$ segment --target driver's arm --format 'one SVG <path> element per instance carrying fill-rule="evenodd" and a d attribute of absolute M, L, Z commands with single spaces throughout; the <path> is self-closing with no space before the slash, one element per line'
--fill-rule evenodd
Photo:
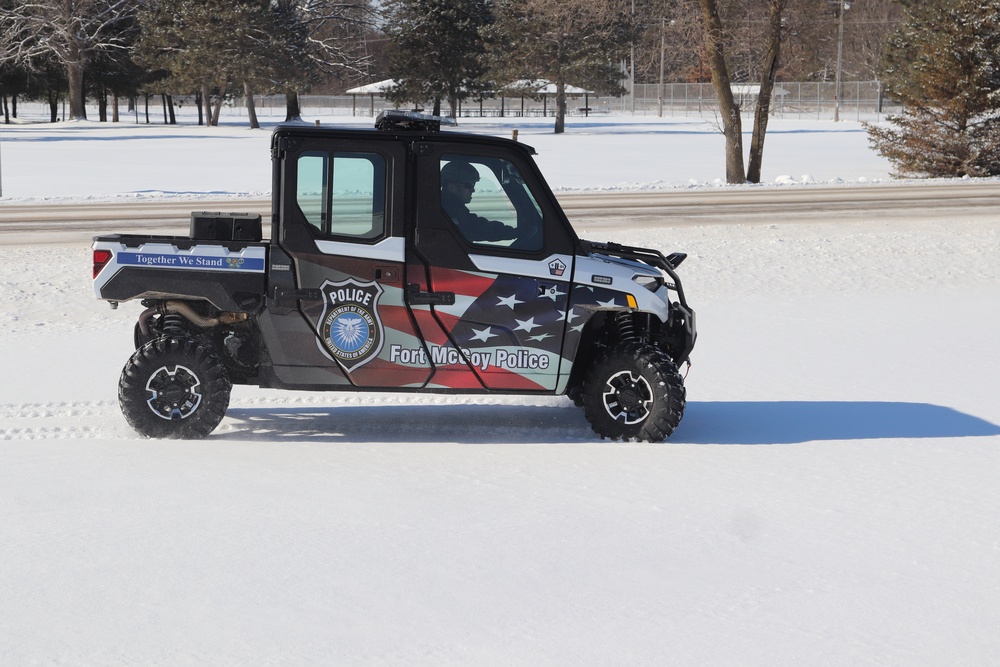
<path fill-rule="evenodd" d="M 480 241 L 500 241 L 516 239 L 519 231 L 499 221 L 488 219 L 470 212 L 465 218 L 457 221 L 459 229 L 468 240 L 473 242 Z"/>

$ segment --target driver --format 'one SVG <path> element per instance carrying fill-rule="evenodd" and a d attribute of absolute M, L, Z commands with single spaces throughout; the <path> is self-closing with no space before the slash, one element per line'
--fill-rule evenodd
<path fill-rule="evenodd" d="M 451 161 L 441 169 L 441 206 L 469 242 L 512 240 L 517 238 L 517 230 L 501 222 L 484 218 L 470 211 L 468 207 L 475 189 L 475 185 L 480 179 L 477 169 L 468 162 L 460 161 Z"/>

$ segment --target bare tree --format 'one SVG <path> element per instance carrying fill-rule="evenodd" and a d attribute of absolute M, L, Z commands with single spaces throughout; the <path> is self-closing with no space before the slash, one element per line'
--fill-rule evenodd
<path fill-rule="evenodd" d="M 675 82 L 702 82 L 711 79 L 703 47 L 704 33 L 700 4 L 691 0 L 636 0 L 636 11 L 641 30 L 636 47 L 636 75 L 638 80 L 649 83 L 658 80 L 662 54 L 665 80 Z M 786 0 L 784 8 L 781 53 L 777 76 L 784 81 L 833 81 L 836 72 L 840 2 L 836 0 Z M 844 77 L 851 80 L 872 80 L 877 78 L 886 39 L 899 23 L 904 13 L 899 0 L 843 0 L 846 8 L 842 66 Z M 716 4 L 726 35 L 726 59 L 733 82 L 757 81 L 764 75 L 770 30 L 768 0 L 717 0 Z M 661 55 L 661 43 L 667 45 Z"/>
<path fill-rule="evenodd" d="M 862 2 L 849 2 L 850 9 L 845 15 L 844 70 L 847 75 L 860 80 L 871 80 L 879 78 L 886 51 L 888 37 L 904 20 L 904 10 L 898 0 L 866 0 Z"/>
<path fill-rule="evenodd" d="M 742 122 L 740 109 L 734 97 L 729 70 L 726 62 L 725 39 L 722 22 L 716 0 L 699 0 L 704 28 L 706 57 L 711 73 L 712 85 L 719 105 L 726 145 L 726 175 L 728 183 L 741 183 L 745 182 L 742 138 Z"/>
<path fill-rule="evenodd" d="M 783 25 L 783 16 L 786 0 L 767 0 L 768 14 L 766 37 L 767 50 L 763 61 L 755 67 L 748 67 L 748 73 L 759 67 L 759 84 L 748 170 L 744 174 L 741 110 L 732 90 L 732 80 L 727 59 L 727 48 L 728 42 L 717 0 L 699 0 L 704 28 L 706 58 L 711 74 L 713 88 L 719 105 L 726 145 L 726 174 L 728 183 L 759 182 L 765 137 L 770 110 L 770 104 L 779 66 Z M 748 75 L 743 75 L 742 80 L 748 80 Z"/>
<path fill-rule="evenodd" d="M 637 0 L 635 20 L 635 75 L 637 81 L 647 83 L 658 81 L 662 62 L 665 81 L 680 82 L 707 80 L 708 72 L 702 56 L 703 32 L 700 19 L 700 7 L 689 0 Z"/>
<path fill-rule="evenodd" d="M 274 0 L 275 8 L 287 19 L 287 32 L 301 34 L 304 40 L 299 51 L 291 51 L 293 58 L 284 69 L 285 76 L 274 84 L 285 92 L 286 100 L 286 121 L 297 120 L 301 115 L 298 94 L 300 88 L 308 86 L 324 77 L 341 77 L 352 74 L 360 74 L 367 63 L 368 55 L 358 46 L 364 42 L 359 38 L 374 25 L 376 15 L 370 0 Z"/>
<path fill-rule="evenodd" d="M 773 89 L 776 82 L 781 52 L 783 12 L 786 0 L 769 0 L 769 14 L 767 38 L 767 51 L 761 70 L 760 86 L 758 95 L 746 178 L 750 183 L 760 183 L 764 143 L 769 117 Z"/>
<path fill-rule="evenodd" d="M 25 0 L 10 8 L 0 7 L 0 61 L 11 61 L 34 67 L 39 60 L 52 59 L 65 69 L 69 87 L 69 115 L 74 119 L 86 119 L 84 91 L 84 76 L 89 60 L 98 52 L 130 48 L 118 29 L 119 24 L 136 12 L 138 0 Z"/>

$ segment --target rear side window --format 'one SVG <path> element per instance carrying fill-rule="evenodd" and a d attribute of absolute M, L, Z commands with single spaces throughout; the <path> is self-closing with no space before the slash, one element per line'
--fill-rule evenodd
<path fill-rule="evenodd" d="M 383 156 L 373 153 L 306 151 L 297 158 L 296 204 L 309 226 L 321 237 L 369 240 L 381 237 L 385 233 L 386 165 Z"/>

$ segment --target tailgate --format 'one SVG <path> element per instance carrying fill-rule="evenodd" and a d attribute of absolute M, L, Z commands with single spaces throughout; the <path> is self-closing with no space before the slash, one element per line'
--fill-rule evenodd
<path fill-rule="evenodd" d="M 206 300 L 222 311 L 253 311 L 261 305 L 266 287 L 267 245 L 263 243 L 194 241 L 183 237 L 148 237 L 113 235 L 94 238 L 94 290 L 97 298 L 116 302 L 147 298 L 158 299 Z"/>

